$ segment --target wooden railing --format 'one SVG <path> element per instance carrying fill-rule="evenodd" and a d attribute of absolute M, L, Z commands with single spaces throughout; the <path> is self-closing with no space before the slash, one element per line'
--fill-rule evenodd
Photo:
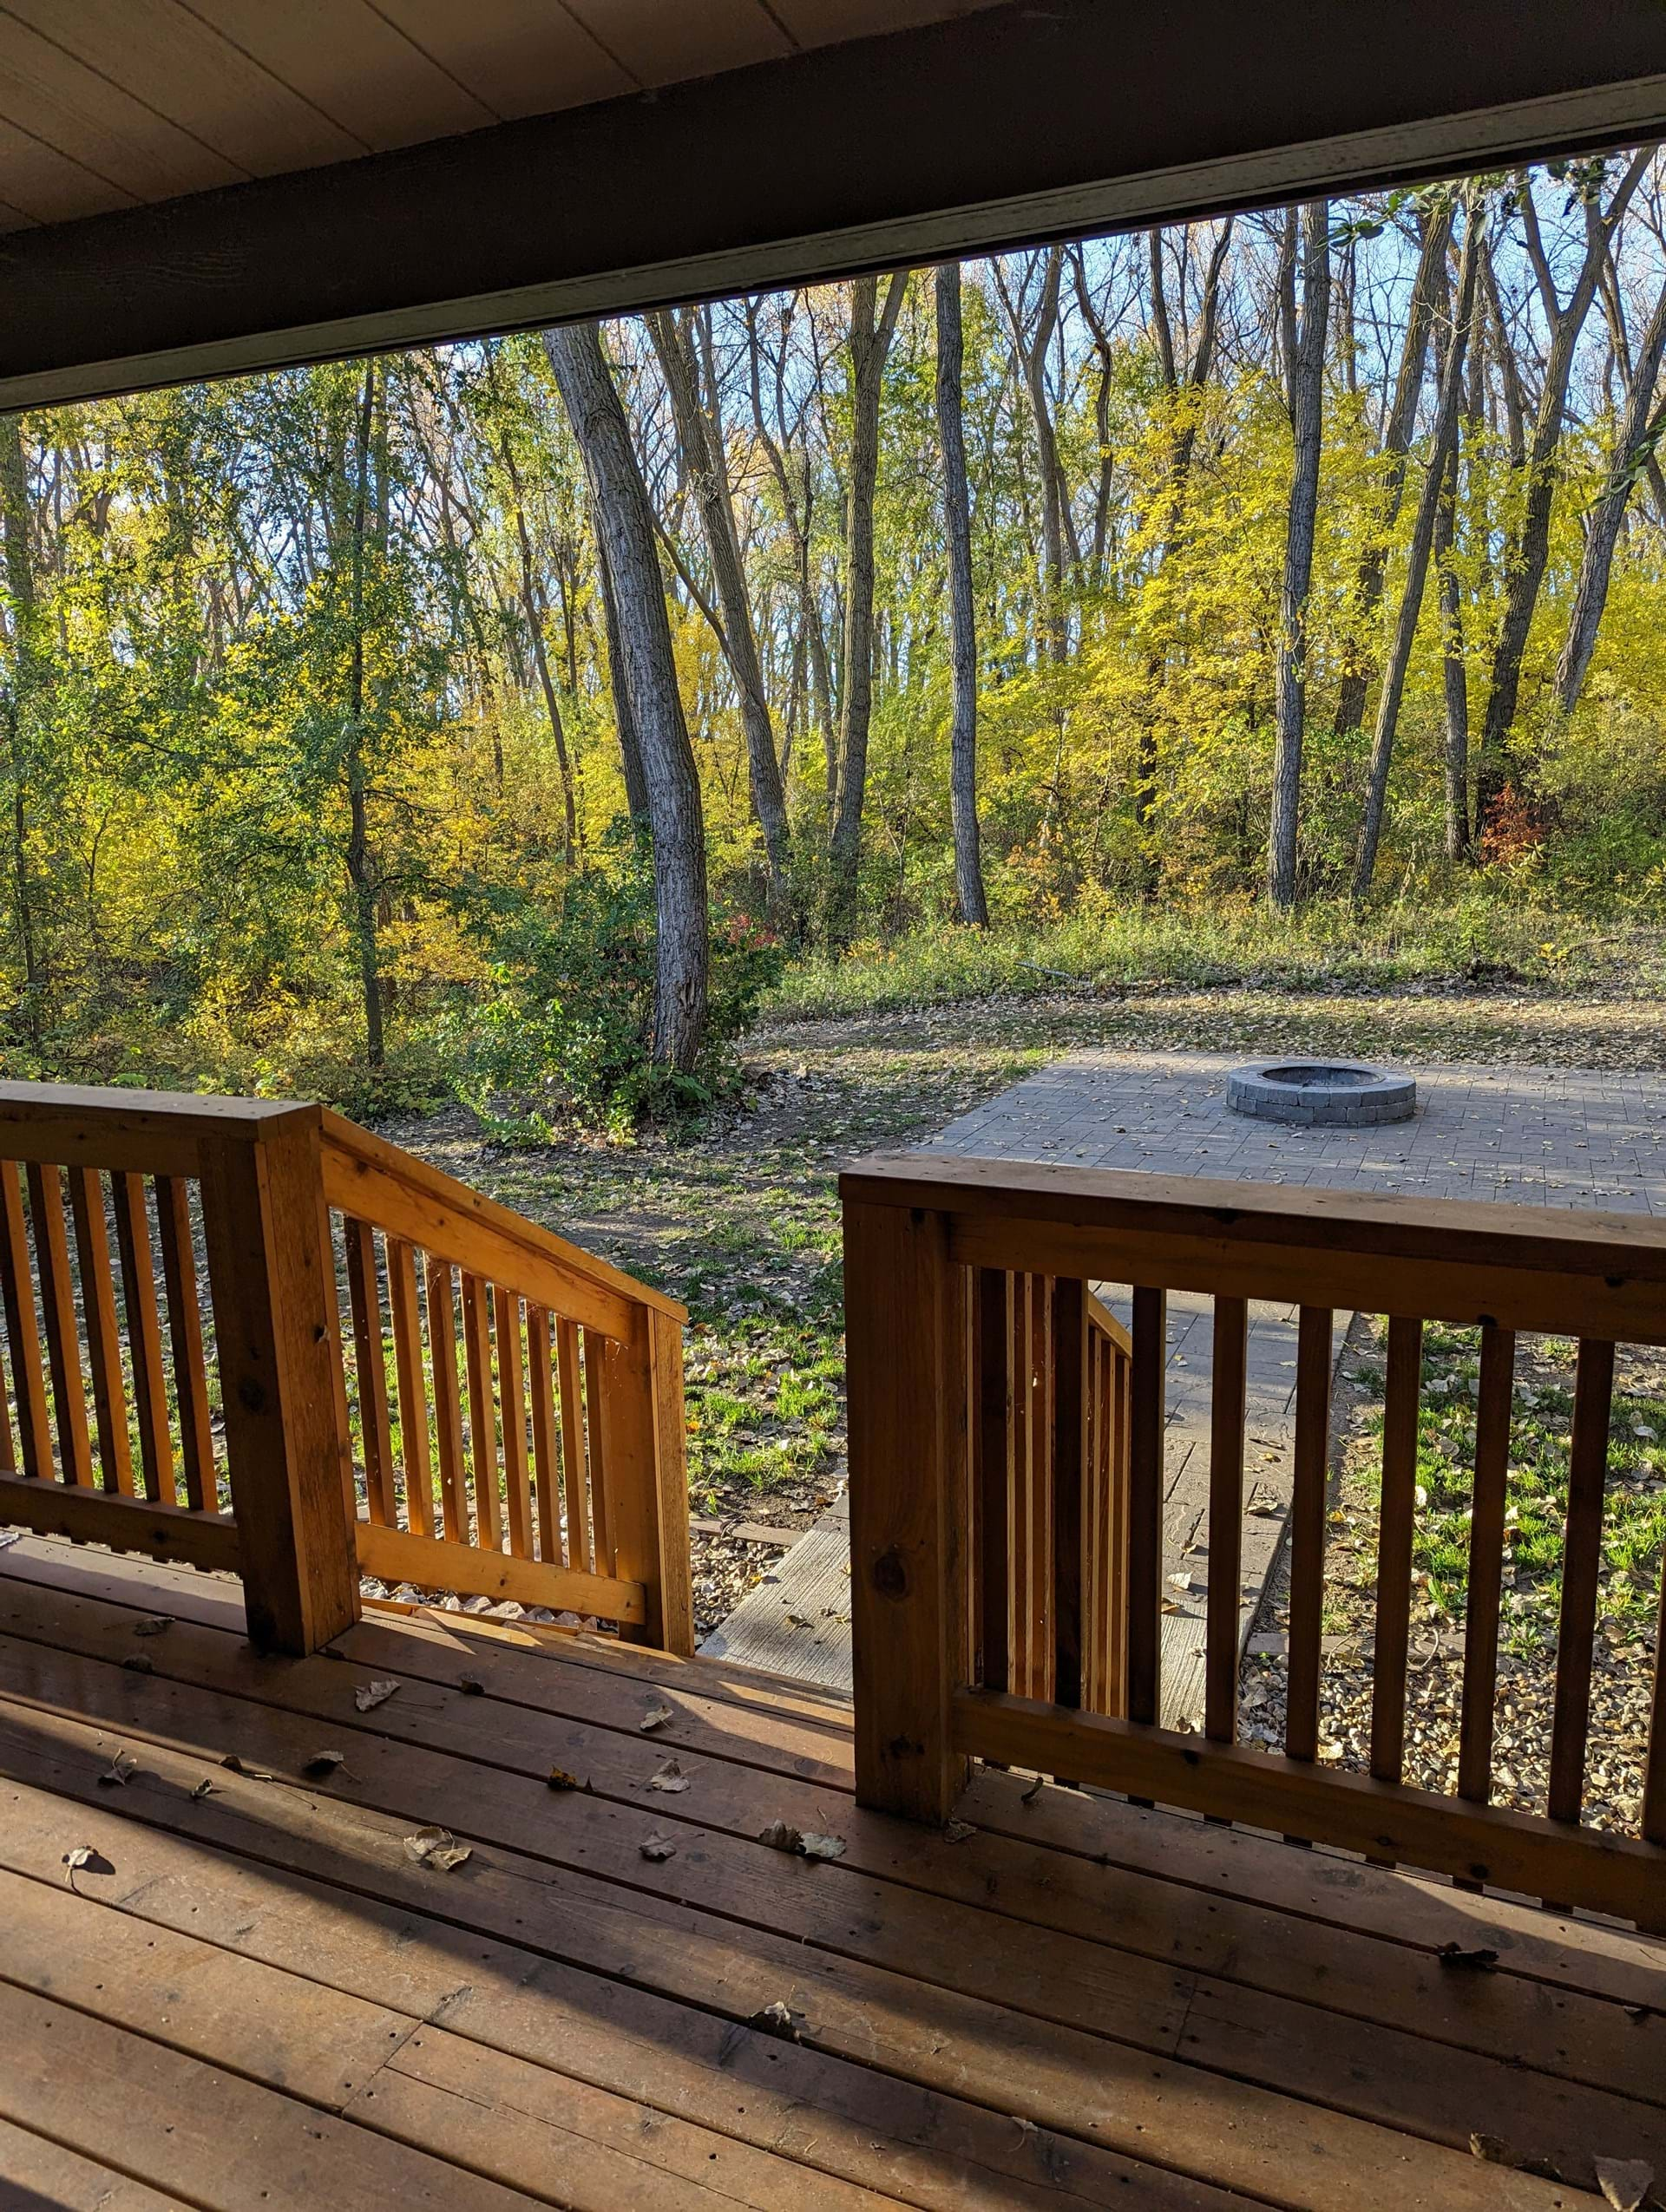
<path fill-rule="evenodd" d="M 935 1821 L 950 1815 L 974 1758 L 1059 1776 L 1112 1791 L 1666 1929 L 1666 1710 L 1658 1639 L 1641 1810 L 1634 1835 L 1585 1823 L 1585 1777 L 1615 1345 L 1666 1344 L 1666 1230 L 1646 1220 L 1476 1204 L 1438 1203 L 985 1162 L 873 1162 L 843 1176 L 858 1797 L 867 1804 Z M 1131 1287 L 1132 1321 L 1120 1389 L 1125 1533 L 1097 1544 L 1092 1495 L 1056 1464 L 1048 1573 L 1026 1564 L 1026 1587 L 1051 1589 L 1052 1692 L 989 1631 L 1007 1561 L 992 1558 L 1011 1530 L 1011 1456 L 999 1458 L 980 1378 L 1004 1328 L 1002 1282 L 1052 1277 L 1054 1312 L 1071 1305 L 1064 1282 L 1108 1279 Z M 1578 1338 L 1547 1804 L 1542 1816 L 1489 1803 L 1516 1334 L 1528 1331 Z M 1451 1796 L 1403 1782 L 1422 1339 L 1428 1320 L 1479 1327 L 1481 1347 L 1458 1788 Z M 1368 1774 L 1318 1764 L 1333 1321 L 1336 1310 L 1387 1315 L 1387 1357 Z M 1299 1305 L 1286 1734 L 1282 1757 L 1236 1740 L 1247 1303 L 1256 1297 Z M 1215 1305 L 1204 1733 L 1159 1728 L 1166 1293 L 1211 1293 Z M 1070 1662 L 1105 1602 L 1094 1581 L 1106 1561 L 1121 1580 L 1122 1696 L 1101 1698 Z M 1072 1325 L 1055 1391 L 1054 1428 L 1093 1430 L 1095 1387 L 1071 1404 Z"/>
<path fill-rule="evenodd" d="M 1126 1423 L 1129 1337 L 1114 1316 L 1079 1280 L 987 1268 L 967 1302 L 969 1416 L 979 1478 L 970 1508 L 980 1528 L 979 1573 L 968 1595 L 980 1675 L 1000 1675 L 1018 1695 L 1072 1703 L 1107 1715 L 1122 1711 L 1125 1648 Z M 1079 1618 L 1067 1594 L 1080 1583 Z M 1079 1545 L 1067 1540 L 1079 1528 Z"/>
<path fill-rule="evenodd" d="M 323 1172 L 348 1299 L 352 1358 L 341 1370 L 346 1417 L 364 1491 L 357 1509 L 357 1552 L 366 1572 L 391 1580 L 599 1616 L 665 1650 L 692 1651 L 680 1306 L 353 1124 L 329 1113 L 323 1120 Z"/>
<path fill-rule="evenodd" d="M 358 1616 L 360 1574 L 574 1610 L 676 1651 L 692 1648 L 679 1306 L 317 1106 L 41 1085 L 0 1084 L 0 1292 L 6 1368 L 0 1394 L 0 1522 L 241 1574 L 253 1640 L 296 1653 L 317 1649 Z M 343 1356 L 344 1304 L 354 1355 Z"/>

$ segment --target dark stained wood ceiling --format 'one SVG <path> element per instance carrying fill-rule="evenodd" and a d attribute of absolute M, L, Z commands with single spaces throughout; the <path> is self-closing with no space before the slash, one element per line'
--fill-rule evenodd
<path fill-rule="evenodd" d="M 820 47 L 969 13 L 994 0 L 3 0 L 0 7 L 0 230 L 15 230 L 117 211 L 666 87 Z"/>

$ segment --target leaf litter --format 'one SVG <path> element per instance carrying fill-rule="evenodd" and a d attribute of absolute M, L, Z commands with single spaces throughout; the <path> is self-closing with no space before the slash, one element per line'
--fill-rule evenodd
<path fill-rule="evenodd" d="M 471 1847 L 460 1843 L 451 1831 L 443 1827 L 430 1825 L 403 1839 L 405 1853 L 416 1863 L 445 1872 L 455 1871 L 472 1856 Z"/>

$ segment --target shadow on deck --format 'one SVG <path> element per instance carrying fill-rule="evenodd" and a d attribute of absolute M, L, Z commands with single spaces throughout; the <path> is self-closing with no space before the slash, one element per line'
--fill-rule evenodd
<path fill-rule="evenodd" d="M 1593 2187 L 1597 2157 L 1666 2164 L 1666 1945 L 1629 1933 L 985 1768 L 945 1834 L 856 1807 L 849 1711 L 810 1686 L 629 1646 L 379 1607 L 312 1659 L 256 1656 L 235 1582 L 27 1537 L 0 1552 L 0 2194 L 7 2203 L 496 2208 L 536 2202 L 590 2207 L 1063 2205 L 1508 2208 L 1548 2212 Z M 810 1863 L 758 1840 L 775 1821 L 844 1839 L 836 1863 Z M 427 1825 L 449 1829 L 470 1855 L 451 1872 L 415 1862 L 405 1841 Z"/>

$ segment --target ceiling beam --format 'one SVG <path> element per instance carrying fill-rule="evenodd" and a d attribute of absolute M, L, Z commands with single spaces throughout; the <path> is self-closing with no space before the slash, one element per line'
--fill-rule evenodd
<path fill-rule="evenodd" d="M 1666 135 L 1666 8 L 1643 0 L 1192 0 L 1183 9 L 1121 0 L 1029 0 L 943 23 L 802 55 L 663 91 L 497 127 L 392 153 L 0 239 L 0 408 L 35 404 L 509 328 L 1099 231 Z"/>

